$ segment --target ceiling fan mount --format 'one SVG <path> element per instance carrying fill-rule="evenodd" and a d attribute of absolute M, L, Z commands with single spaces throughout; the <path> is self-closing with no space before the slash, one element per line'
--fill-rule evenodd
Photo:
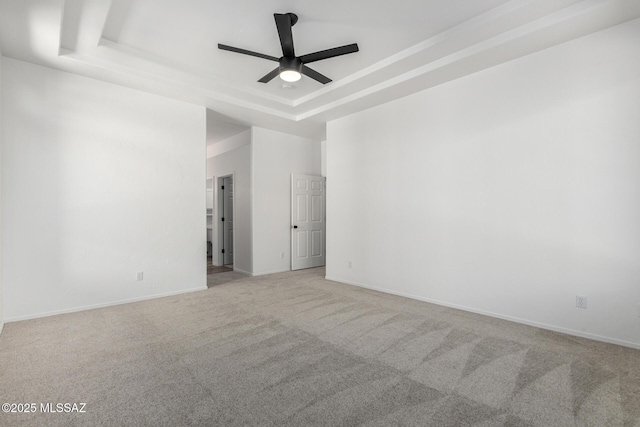
<path fill-rule="evenodd" d="M 222 44 L 218 44 L 219 49 L 243 54 L 278 62 L 279 66 L 257 81 L 263 83 L 267 83 L 277 76 L 283 80 L 289 82 L 294 82 L 300 79 L 301 75 L 305 75 L 323 84 L 331 82 L 332 80 L 307 66 L 305 64 L 360 51 L 356 43 L 324 50 L 300 56 L 295 55 L 292 32 L 292 28 L 298 21 L 298 16 L 293 13 L 287 13 L 281 14 L 275 13 L 274 16 L 282 50 L 283 56 L 279 58 L 243 49 Z"/>
<path fill-rule="evenodd" d="M 291 26 L 294 26 L 298 21 L 298 16 L 294 13 L 287 13 L 283 15 L 288 15 L 291 21 Z"/>

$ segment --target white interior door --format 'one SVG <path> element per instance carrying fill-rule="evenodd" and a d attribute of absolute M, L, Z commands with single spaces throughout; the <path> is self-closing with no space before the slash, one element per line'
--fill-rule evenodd
<path fill-rule="evenodd" d="M 292 222 L 291 265 L 293 270 L 316 267 L 325 265 L 325 232 L 326 228 L 325 219 L 325 178 L 318 176 L 292 174 L 291 183 L 292 187 L 291 214 Z"/>
<path fill-rule="evenodd" d="M 228 265 L 233 264 L 233 184 L 232 177 L 225 177 L 223 180 L 223 185 L 221 190 L 223 193 L 223 220 L 223 261 L 224 265 Z"/>

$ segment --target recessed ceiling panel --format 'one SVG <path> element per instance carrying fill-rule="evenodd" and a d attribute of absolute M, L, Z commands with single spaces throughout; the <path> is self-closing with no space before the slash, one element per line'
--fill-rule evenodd
<path fill-rule="evenodd" d="M 112 15 L 105 29 L 118 28 L 120 32 L 111 35 L 112 41 L 154 56 L 166 62 L 178 65 L 199 75 L 203 74 L 239 85 L 245 85 L 289 99 L 295 99 L 322 88 L 321 84 L 307 77 L 294 84 L 286 84 L 277 78 L 265 85 L 256 81 L 277 66 L 275 62 L 219 50 L 216 44 L 221 43 L 278 57 L 282 56 L 273 13 L 294 12 L 300 19 L 293 28 L 294 43 L 297 56 L 351 43 L 358 43 L 361 49 L 358 53 L 314 63 L 313 68 L 337 81 L 446 29 L 506 2 L 505 0 L 402 0 L 393 2 L 364 0 L 282 1 L 249 0 L 237 2 L 214 0 L 136 0 L 131 2 L 126 15 Z"/>
<path fill-rule="evenodd" d="M 201 105 L 235 123 L 265 127 L 317 139 L 324 138 L 324 122 L 447 82 L 590 33 L 640 17 L 640 0 L 330 0 L 24 0 L 0 0 L 0 46 L 3 55 Z M 282 55 L 273 13 L 294 12 L 299 18 L 292 31 L 297 56 L 352 43 L 359 44 L 359 52 L 312 63 L 310 67 L 334 80 L 325 86 L 305 76 L 298 82 L 286 84 L 277 77 L 265 84 L 256 81 L 277 66 L 277 62 L 217 49 L 219 43 L 278 57 Z"/>

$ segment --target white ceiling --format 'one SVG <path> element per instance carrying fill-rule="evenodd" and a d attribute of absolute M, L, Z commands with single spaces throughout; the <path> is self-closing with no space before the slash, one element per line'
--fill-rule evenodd
<path fill-rule="evenodd" d="M 208 107 L 220 117 L 220 139 L 251 124 L 323 140 L 327 121 L 433 86 L 640 16 L 640 0 L 394 0 L 242 0 L 0 0 L 0 46 L 3 55 L 171 97 Z M 313 63 L 311 67 L 333 79 L 332 83 L 323 85 L 307 77 L 287 88 L 278 77 L 266 85 L 256 81 L 278 65 L 270 61 L 217 49 L 217 44 L 222 43 L 278 57 L 281 53 L 273 14 L 277 13 L 297 13 L 300 21 L 292 28 L 297 55 L 357 42 L 360 52 Z"/>

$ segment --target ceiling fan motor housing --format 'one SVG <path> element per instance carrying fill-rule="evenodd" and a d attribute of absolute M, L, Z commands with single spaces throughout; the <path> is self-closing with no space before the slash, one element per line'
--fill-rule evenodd
<path fill-rule="evenodd" d="M 299 57 L 281 57 L 279 61 L 279 68 L 280 72 L 287 70 L 292 70 L 301 73 L 303 63 L 302 62 Z"/>

